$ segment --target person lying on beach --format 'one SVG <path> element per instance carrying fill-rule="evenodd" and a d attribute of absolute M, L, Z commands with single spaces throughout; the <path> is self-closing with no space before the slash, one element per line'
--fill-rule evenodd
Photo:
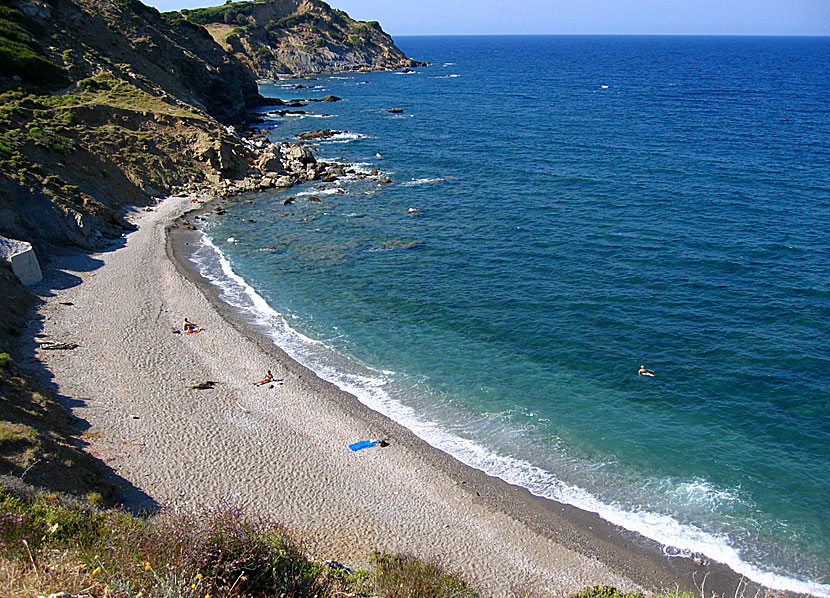
<path fill-rule="evenodd" d="M 647 376 L 654 377 L 655 373 L 651 370 L 644 367 L 646 366 L 642 365 L 641 365 L 638 371 L 638 374 L 642 376 Z"/>
<path fill-rule="evenodd" d="M 267 384 L 273 381 L 275 379 L 274 378 L 270 369 L 267 372 L 266 376 L 261 380 L 251 383 L 254 385 L 258 385 L 256 386 Z"/>

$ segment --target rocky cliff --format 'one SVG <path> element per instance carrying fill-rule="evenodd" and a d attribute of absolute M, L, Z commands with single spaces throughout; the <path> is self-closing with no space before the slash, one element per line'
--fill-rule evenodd
<path fill-rule="evenodd" d="M 376 21 L 360 22 L 351 19 L 345 12 L 332 8 L 322 0 L 254 0 L 228 3 L 219 7 L 180 11 L 181 16 L 189 22 L 204 25 L 217 42 L 240 61 L 246 64 L 262 79 L 273 79 L 286 74 L 301 75 L 314 73 L 393 69 L 421 64 L 404 55 Z"/>
<path fill-rule="evenodd" d="M 39 254 L 62 245 L 98 247 L 124 230 L 120 209 L 129 205 L 146 205 L 156 196 L 180 187 L 243 175 L 253 158 L 250 151 L 223 124 L 244 118 L 248 109 L 261 101 L 252 72 L 221 49 L 203 28 L 184 22 L 173 22 L 135 0 L 12 0 L 0 8 L 0 196 L 0 235 L 32 242 Z M 236 162 L 217 160 L 216 147 L 225 147 L 224 156 L 236 156 Z"/>

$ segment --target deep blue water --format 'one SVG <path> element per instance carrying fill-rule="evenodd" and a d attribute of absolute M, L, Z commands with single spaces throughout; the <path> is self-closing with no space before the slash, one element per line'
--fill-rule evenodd
<path fill-rule="evenodd" d="M 231 204 L 228 215 L 206 227 L 211 243 L 198 256 L 204 270 L 227 290 L 227 300 L 247 310 L 295 357 L 463 461 L 546 496 L 582 507 L 674 547 L 668 554 L 702 553 L 768 585 L 830 597 L 830 191 L 830 38 L 592 37 L 407 37 L 396 41 L 408 55 L 433 63 L 412 73 L 355 74 L 266 84 L 263 94 L 284 99 L 338 95 L 343 102 L 309 104 L 306 115 L 264 116 L 274 142 L 317 127 L 349 132 L 317 145 L 317 158 L 351 164 L 368 176 L 268 193 Z M 375 167 L 394 182 L 383 186 L 370 174 Z M 656 371 L 654 379 L 637 376 L 640 363 Z M 228 260 L 222 273 L 214 247 Z"/>

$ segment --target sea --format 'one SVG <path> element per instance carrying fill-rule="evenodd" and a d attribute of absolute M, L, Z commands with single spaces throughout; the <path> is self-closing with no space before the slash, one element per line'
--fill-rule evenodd
<path fill-rule="evenodd" d="M 578 507 L 662 543 L 666 555 L 717 561 L 770 588 L 830 597 L 830 38 L 591 36 L 398 37 L 403 52 L 430 65 L 401 71 L 331 75 L 261 84 L 262 95 L 283 100 L 340 97 L 338 102 L 312 102 L 300 109 L 266 105 L 257 111 L 269 139 L 277 143 L 318 128 L 336 131 L 330 138 L 311 142 L 317 160 L 341 163 L 347 176 L 239 197 L 206 223 L 194 263 L 221 290 L 223 299 L 295 359 L 460 461 L 543 496 Z M 642 364 L 655 375 L 637 375 Z"/>

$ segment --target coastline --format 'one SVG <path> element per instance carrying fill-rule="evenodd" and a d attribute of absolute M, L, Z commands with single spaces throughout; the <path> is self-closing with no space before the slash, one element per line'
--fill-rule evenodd
<path fill-rule="evenodd" d="M 405 427 L 364 405 L 353 395 L 318 377 L 316 373 L 291 358 L 256 326 L 249 323 L 235 310 L 221 299 L 218 289 L 198 272 L 189 257 L 197 249 L 201 232 L 182 227 L 184 220 L 209 213 L 220 202 L 241 200 L 237 198 L 213 199 L 172 222 L 167 237 L 167 254 L 180 274 L 198 287 L 219 315 L 264 352 L 271 355 L 289 370 L 314 381 L 319 396 L 334 399 L 337 408 L 344 410 L 351 416 L 378 427 L 398 445 L 405 446 L 425 465 L 438 471 L 469 493 L 474 501 L 517 522 L 537 538 L 601 563 L 647 592 L 687 591 L 706 596 L 760 595 L 769 590 L 757 583 L 748 580 L 725 565 L 705 558 L 669 557 L 660 543 L 607 521 L 595 513 L 535 495 L 525 488 L 507 482 L 461 462 L 454 457 L 432 446 Z M 600 581 L 593 585 L 615 585 L 611 582 Z M 777 591 L 781 596 L 794 596 L 788 592 Z M 450 562 L 444 554 L 440 559 L 444 564 Z M 567 590 L 574 593 L 582 588 Z"/>
<path fill-rule="evenodd" d="M 438 561 L 461 574 L 485 596 L 508 596 L 526 589 L 561 596 L 592 585 L 614 585 L 627 590 L 697 589 L 705 576 L 705 593 L 734 594 L 741 579 L 724 565 L 699 566 L 689 558 L 667 558 L 656 543 L 603 521 L 596 515 L 538 497 L 456 461 L 300 365 L 238 317 L 187 259 L 200 235 L 173 222 L 184 212 L 188 218 L 211 209 L 215 203 L 193 206 L 187 198 L 168 198 L 151 211 L 137 215 L 138 230 L 127 236 L 124 247 L 91 256 L 79 253 L 56 259 L 49 268 L 61 270 L 72 283 L 38 288 L 46 301 L 40 309 L 44 334 L 53 338 L 78 338 L 79 350 L 61 354 L 36 352 L 75 415 L 88 423 L 90 451 L 152 500 L 127 505 L 134 508 L 212 506 L 232 503 L 278 521 L 294 532 L 314 558 L 339 560 L 350 566 L 365 566 L 372 550 L 403 552 Z M 348 443 L 386 435 L 393 439 L 389 447 L 350 453 Z M 187 337 L 170 333 L 185 316 L 206 328 L 204 333 Z M 269 368 L 285 383 L 271 388 L 250 385 Z M 189 389 L 192 379 L 218 382 L 213 390 Z M 112 335 L 112 321 L 118 322 L 120 334 Z"/>

